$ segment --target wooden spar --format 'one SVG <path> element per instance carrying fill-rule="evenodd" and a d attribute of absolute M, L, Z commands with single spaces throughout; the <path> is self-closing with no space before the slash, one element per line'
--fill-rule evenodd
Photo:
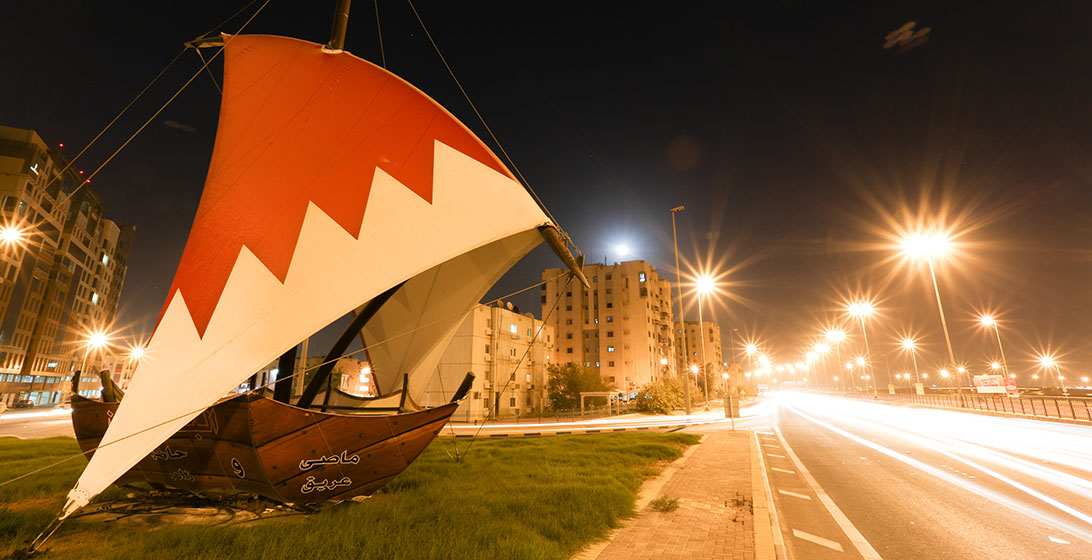
<path fill-rule="evenodd" d="M 327 49 L 332 50 L 339 51 L 343 50 L 351 0 L 338 0 L 335 11 L 331 32 L 331 37 L 329 42 L 326 46 Z"/>
<path fill-rule="evenodd" d="M 406 282 L 402 282 L 372 299 L 354 319 L 337 340 L 324 359 L 322 364 L 306 387 L 297 403 L 298 407 L 306 409 L 310 407 L 318 393 L 331 374 L 337 359 L 341 357 L 355 336 L 364 326 L 380 309 Z M 329 395 L 327 390 L 327 400 Z"/>
<path fill-rule="evenodd" d="M 279 357 L 278 364 L 278 371 L 277 378 L 274 385 L 274 400 L 287 404 L 290 402 L 292 391 L 292 381 L 297 350 L 297 346 L 294 346 Z M 301 368 L 300 375 L 305 375 L 306 368 Z"/>

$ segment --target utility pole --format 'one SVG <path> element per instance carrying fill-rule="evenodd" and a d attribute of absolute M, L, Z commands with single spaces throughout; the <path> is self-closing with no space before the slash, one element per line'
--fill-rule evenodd
<path fill-rule="evenodd" d="M 676 212 L 684 210 L 685 206 L 678 206 L 670 210 L 672 220 L 674 253 L 675 257 L 676 273 L 676 286 L 677 298 L 679 306 L 679 322 L 684 325 L 681 329 L 682 351 L 685 357 L 686 353 L 686 340 L 685 325 L 683 319 L 683 311 L 681 291 L 680 271 L 677 244 L 677 234 L 675 216 Z M 688 417 L 691 413 L 691 401 L 689 387 L 689 372 L 687 372 L 683 378 L 684 382 L 685 398 L 685 410 Z M 686 363 L 684 362 L 684 371 L 686 368 Z"/>

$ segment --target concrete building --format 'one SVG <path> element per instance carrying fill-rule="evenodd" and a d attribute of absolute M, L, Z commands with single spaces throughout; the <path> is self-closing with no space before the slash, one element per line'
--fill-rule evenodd
<path fill-rule="evenodd" d="M 642 260 L 610 264 L 585 264 L 584 273 L 592 285 L 589 291 L 575 281 L 566 285 L 567 271 L 558 267 L 543 270 L 542 312 L 557 334 L 557 363 L 576 363 L 594 369 L 616 390 L 632 393 L 665 375 L 671 375 L 671 365 L 676 362 L 673 329 L 671 282 L 660 277 L 654 267 Z"/>
<path fill-rule="evenodd" d="M 104 205 L 77 167 L 72 167 L 57 149 L 50 148 L 34 131 L 0 126 L 0 227 L 16 233 L 0 244 L 0 401 L 7 403 L 28 399 L 39 405 L 62 401 L 72 373 L 80 367 L 86 355 L 89 361 L 85 378 L 95 378 L 91 373 L 106 364 L 92 352 L 87 354 L 86 339 L 92 331 L 107 331 L 113 324 L 127 268 L 127 258 L 135 230 L 134 226 L 121 227 L 103 217 Z M 81 391 L 95 390 L 81 383 Z"/>
<path fill-rule="evenodd" d="M 678 350 L 678 356 L 677 367 L 679 371 L 689 371 L 690 365 L 702 365 L 702 344 L 704 339 L 705 351 L 705 359 L 710 371 L 714 376 L 709 379 L 711 392 L 720 382 L 720 375 L 728 369 L 724 365 L 720 326 L 707 320 L 703 323 L 688 321 L 676 324 L 675 333 L 675 343 Z M 683 345 L 682 330 L 685 330 L 685 349 Z"/>
<path fill-rule="evenodd" d="M 441 358 L 437 374 L 431 379 L 422 406 L 437 406 L 448 402 L 468 371 L 476 376 L 470 394 L 452 418 L 456 421 L 478 422 L 491 417 L 531 416 L 541 412 L 546 405 L 546 367 L 555 357 L 555 334 L 553 328 L 536 319 L 529 313 L 521 314 L 511 304 L 499 305 L 477 305 L 459 328 L 455 337 Z"/>

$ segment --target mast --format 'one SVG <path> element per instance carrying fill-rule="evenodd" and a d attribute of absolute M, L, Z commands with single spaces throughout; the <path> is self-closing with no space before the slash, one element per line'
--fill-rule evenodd
<path fill-rule="evenodd" d="M 343 51 L 351 0 L 338 0 L 335 11 L 331 32 L 330 40 L 325 47 L 327 50 L 336 51 Z"/>

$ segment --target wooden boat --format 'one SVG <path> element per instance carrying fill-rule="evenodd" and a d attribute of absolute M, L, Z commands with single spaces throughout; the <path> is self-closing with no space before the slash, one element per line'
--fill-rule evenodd
<path fill-rule="evenodd" d="M 403 470 L 427 447 L 457 408 L 457 402 L 406 414 L 371 416 L 359 416 L 303 410 L 252 392 L 228 398 L 204 411 L 118 479 L 116 484 L 147 483 L 155 487 L 171 487 L 198 493 L 253 494 L 281 503 L 303 503 L 372 494 Z M 92 456 L 119 404 L 73 396 L 73 420 L 80 449 Z"/>
<path fill-rule="evenodd" d="M 331 41 L 326 46 L 284 37 L 241 35 L 198 40 L 192 46 L 221 48 L 225 66 L 219 126 L 204 189 L 185 250 L 144 357 L 119 404 L 73 398 L 73 419 L 82 448 L 94 454 L 69 496 L 58 521 L 76 512 L 110 484 L 138 480 L 200 492 L 250 492 L 288 503 L 370 494 L 404 469 L 435 436 L 470 387 L 465 381 L 448 405 L 409 411 L 405 405 L 423 394 L 442 354 L 468 312 L 509 268 L 544 239 L 578 279 L 587 285 L 565 236 L 504 164 L 460 122 L 429 97 L 391 73 L 341 50 L 349 2 L 340 0 Z M 322 387 L 322 369 L 297 401 L 289 404 L 292 355 L 300 341 L 351 312 L 356 316 L 331 353 L 335 359 L 359 331 L 365 338 L 376 384 L 386 390 L 402 385 L 398 407 L 389 399 L 313 411 Z M 257 392 L 225 398 L 239 384 L 279 355 L 283 366 L 272 397 Z"/>

